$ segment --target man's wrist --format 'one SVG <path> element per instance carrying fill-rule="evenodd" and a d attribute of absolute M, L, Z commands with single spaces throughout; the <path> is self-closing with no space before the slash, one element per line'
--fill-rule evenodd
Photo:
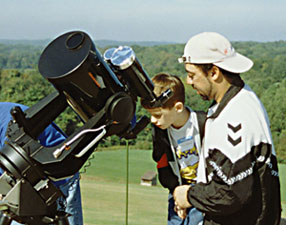
<path fill-rule="evenodd" d="M 176 203 L 179 207 L 180 208 L 187 208 L 191 207 L 191 205 L 188 200 L 188 191 L 190 187 L 189 185 L 183 185 L 176 187 L 176 188 L 173 195 L 174 197 L 174 199 Z"/>
<path fill-rule="evenodd" d="M 189 192 L 190 192 L 192 187 L 190 184 L 190 186 L 186 192 L 186 200 L 188 203 L 190 208 L 191 206 L 192 208 L 192 205 L 190 201 L 190 197 L 188 196 L 190 196 Z"/>

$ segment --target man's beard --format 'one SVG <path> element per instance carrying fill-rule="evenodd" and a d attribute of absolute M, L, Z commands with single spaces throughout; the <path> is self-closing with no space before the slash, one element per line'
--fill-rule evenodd
<path fill-rule="evenodd" d="M 205 101 L 209 101 L 210 100 L 208 96 L 200 94 L 201 98 Z"/>
<path fill-rule="evenodd" d="M 204 101 L 209 101 L 210 99 L 211 94 L 213 89 L 213 87 L 212 83 L 208 80 L 209 86 L 208 94 L 205 94 L 201 93 L 198 89 L 197 90 L 193 84 L 192 87 L 197 91 L 197 95 L 198 93 Z"/>
<path fill-rule="evenodd" d="M 197 89 L 193 86 L 193 89 L 196 90 L 197 94 L 205 101 L 209 101 L 210 99 L 208 95 L 204 94 L 203 94 Z"/>

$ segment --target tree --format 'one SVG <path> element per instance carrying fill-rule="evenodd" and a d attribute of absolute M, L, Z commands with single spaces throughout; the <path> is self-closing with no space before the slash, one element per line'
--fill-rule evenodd
<path fill-rule="evenodd" d="M 257 94 L 263 103 L 268 113 L 270 121 L 273 138 L 279 160 L 282 161 L 286 159 L 285 139 L 286 133 L 286 121 L 284 118 L 286 114 L 286 101 L 284 100 L 286 91 L 286 41 L 261 43 L 257 42 L 236 42 L 232 43 L 235 49 L 239 52 L 249 57 L 254 61 L 254 65 L 252 69 L 246 73 L 242 74 L 243 79 Z M 37 69 L 37 64 L 42 48 L 41 46 L 23 45 L 0 45 L 0 100 L 18 102 L 30 106 L 34 104 L 55 90 L 50 83 L 45 80 L 39 73 Z M 164 45 L 147 47 L 136 45 L 132 46 L 138 59 L 149 76 L 152 77 L 158 73 L 162 72 L 166 72 L 177 75 L 185 82 L 186 73 L 183 65 L 177 62 L 177 58 L 183 54 L 184 44 L 175 44 L 173 45 Z M 56 123 L 69 134 L 82 125 L 82 123 L 74 112 L 69 108 L 56 119 Z M 206 110 L 211 102 L 202 101 L 201 97 L 197 95 L 190 85 L 185 85 L 186 89 L 186 104 L 195 110 Z M 152 148 L 151 126 L 149 124 L 138 136 L 136 140 L 129 141 L 138 148 Z M 124 140 L 116 136 L 112 136 L 100 142 L 101 146 L 121 145 L 125 144 Z M 150 116 L 141 106 L 138 101 L 136 109 L 136 115 L 138 119 L 144 115 Z M 103 53 L 106 48 L 99 50 Z"/>

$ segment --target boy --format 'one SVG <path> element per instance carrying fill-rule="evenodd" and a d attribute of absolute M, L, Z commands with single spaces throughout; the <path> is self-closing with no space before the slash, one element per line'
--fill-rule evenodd
<path fill-rule="evenodd" d="M 160 182 L 164 188 L 168 188 L 170 192 L 169 196 L 168 217 L 168 225 L 193 225 L 202 224 L 203 218 L 202 213 L 194 208 L 187 209 L 181 209 L 174 205 L 174 200 L 172 194 L 175 188 L 180 185 L 184 184 L 193 185 L 196 181 L 196 177 L 200 151 L 201 147 L 201 140 L 197 114 L 188 107 L 184 106 L 185 100 L 185 92 L 184 85 L 178 76 L 161 73 L 153 77 L 152 80 L 154 84 L 154 92 L 156 96 L 159 96 L 168 89 L 172 90 L 173 95 L 164 103 L 162 107 L 155 108 L 151 108 L 147 102 L 141 101 L 142 105 L 151 115 L 151 122 L 154 126 L 152 135 L 153 141 L 153 158 L 157 163 L 158 174 Z"/>

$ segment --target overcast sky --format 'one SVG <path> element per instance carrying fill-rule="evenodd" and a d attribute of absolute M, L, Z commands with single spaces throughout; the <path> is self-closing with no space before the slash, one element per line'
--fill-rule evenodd
<path fill-rule="evenodd" d="M 221 33 L 232 41 L 267 41 L 286 40 L 286 0 L 251 0 L 0 0 L 0 39 L 41 39 L 54 38 L 63 33 L 73 30 L 82 30 L 90 34 L 93 39 L 98 40 L 102 39 L 124 41 L 167 41 L 184 43 L 193 35 L 203 31 L 215 31 Z"/>

